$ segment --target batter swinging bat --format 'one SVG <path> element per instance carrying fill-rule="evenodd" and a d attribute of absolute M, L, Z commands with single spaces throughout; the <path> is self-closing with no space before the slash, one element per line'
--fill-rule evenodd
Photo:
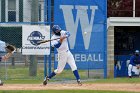
<path fill-rule="evenodd" d="M 55 38 L 55 39 L 43 40 L 36 43 L 39 45 L 43 43 L 49 42 L 55 40 L 59 39 L 61 38 Z"/>

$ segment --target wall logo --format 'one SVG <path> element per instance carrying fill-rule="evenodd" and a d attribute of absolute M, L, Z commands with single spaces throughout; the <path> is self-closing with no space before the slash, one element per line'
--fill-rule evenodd
<path fill-rule="evenodd" d="M 93 27 L 94 21 L 95 13 L 98 9 L 98 6 L 93 6 L 87 7 L 89 6 L 75 5 L 76 6 L 72 5 L 60 5 L 60 9 L 62 9 L 63 14 L 67 30 L 71 32 L 71 36 L 72 36 L 74 37 L 70 37 L 69 42 L 70 40 L 70 48 L 73 49 L 74 49 L 76 41 L 74 40 L 76 40 L 78 29 L 77 31 L 78 27 L 78 25 L 80 22 L 82 34 L 84 42 L 85 49 L 88 49 L 89 47 L 91 34 L 93 29 L 95 28 Z M 73 16 L 73 11 L 77 12 L 76 16 L 75 14 L 76 17 Z M 89 17 L 89 12 L 88 14 L 89 9 L 91 11 L 90 18 Z M 88 36 L 85 35 L 85 31 L 86 33 Z"/>
<path fill-rule="evenodd" d="M 38 45 L 37 42 L 38 42 L 45 39 L 45 35 L 44 37 L 39 31 L 34 31 L 28 36 L 27 40 L 30 41 L 31 44 L 37 46 Z"/>

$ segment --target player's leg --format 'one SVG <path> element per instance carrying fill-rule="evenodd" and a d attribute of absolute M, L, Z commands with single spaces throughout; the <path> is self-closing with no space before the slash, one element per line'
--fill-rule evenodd
<path fill-rule="evenodd" d="M 139 78 L 140 76 L 140 67 L 139 69 Z"/>
<path fill-rule="evenodd" d="M 56 70 L 54 70 L 55 75 L 56 74 L 60 74 L 63 70 L 66 64 L 67 58 L 67 54 L 63 53 L 65 54 L 59 54 L 58 57 L 58 65 Z M 51 76 L 50 78 L 52 78 Z"/>
<path fill-rule="evenodd" d="M 128 75 L 130 79 L 132 76 L 132 69 L 133 67 L 130 63 L 128 66 Z"/>
<path fill-rule="evenodd" d="M 66 54 L 65 56 L 60 54 L 58 56 L 58 64 L 57 69 L 54 70 L 50 75 L 45 77 L 43 84 L 44 85 L 48 84 L 47 83 L 47 81 L 48 81 L 57 74 L 60 74 L 63 70 L 66 64 L 67 56 L 66 58 Z"/>
<path fill-rule="evenodd" d="M 138 76 L 139 76 L 139 68 L 138 70 L 137 66 L 133 66 L 132 68 L 132 72 L 136 73 L 134 74 Z"/>
<path fill-rule="evenodd" d="M 78 84 L 81 85 L 82 85 L 80 78 L 79 73 L 77 69 L 77 68 L 73 55 L 72 56 L 71 52 L 69 52 L 68 60 L 67 61 L 71 68 L 76 79 Z"/>
<path fill-rule="evenodd" d="M 64 63 L 63 61 L 63 65 L 61 62 L 58 62 L 58 66 L 57 69 L 56 69 L 46 78 L 50 79 L 56 75 L 56 74 L 60 74 L 63 70 L 66 64 L 66 62 Z"/>

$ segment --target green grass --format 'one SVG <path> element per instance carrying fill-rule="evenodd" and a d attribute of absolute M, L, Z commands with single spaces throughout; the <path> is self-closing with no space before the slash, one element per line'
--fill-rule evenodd
<path fill-rule="evenodd" d="M 89 90 L 0 90 L 0 93 L 140 93 L 138 92 L 131 92 L 117 91 L 103 91 Z"/>
<path fill-rule="evenodd" d="M 23 66 L 16 66 L 14 67 L 11 66 L 7 67 L 7 80 L 5 77 L 5 68 L 3 67 L 0 68 L 0 79 L 3 79 L 1 80 L 5 82 L 3 83 L 9 84 L 7 83 L 12 84 L 17 84 L 15 83 L 19 84 L 21 83 L 22 84 L 35 84 L 42 83 L 42 82 L 44 78 L 44 68 L 42 67 L 38 67 L 37 70 L 37 76 L 29 76 L 29 67 Z M 72 71 L 70 70 L 65 70 L 60 74 L 56 75 L 56 77 L 54 77 L 51 81 L 51 82 L 63 80 L 65 79 L 66 80 L 71 80 L 75 79 L 75 78 Z M 80 72 L 79 70 L 82 79 L 83 77 L 84 79 L 87 78 L 86 71 L 82 70 Z"/>
<path fill-rule="evenodd" d="M 38 84 L 42 83 L 42 82 L 44 78 L 44 68 L 42 67 L 38 68 L 37 72 L 37 76 L 29 76 L 29 67 L 23 66 L 18 66 L 14 67 L 8 67 L 7 72 L 7 80 L 4 78 L 5 74 L 4 66 L 3 69 L 1 66 L 0 71 L 0 80 L 1 78 L 3 82 L 4 80 L 4 83 L 9 84 Z M 83 78 L 85 84 L 86 83 L 140 83 L 140 78 L 118 78 L 106 79 L 102 79 L 92 78 L 92 80 L 86 80 L 88 79 L 87 75 L 87 71 L 83 70 L 79 70 L 79 72 L 82 80 Z M 75 78 L 71 70 L 64 70 L 62 73 L 53 78 L 50 82 L 60 81 L 65 80 L 74 80 Z"/>
<path fill-rule="evenodd" d="M 18 66 L 14 67 L 8 67 L 7 70 L 7 79 L 43 79 L 44 75 L 44 69 L 42 68 L 38 68 L 37 71 L 37 76 L 29 76 L 29 67 L 23 66 Z M 5 72 L 6 74 L 5 70 L 6 71 L 4 67 L 1 67 L 0 70 L 0 77 L 1 79 L 5 79 Z"/>
<path fill-rule="evenodd" d="M 44 77 L 44 68 L 42 67 L 38 67 L 37 70 L 37 76 L 29 76 L 29 67 L 23 66 L 19 66 L 13 67 L 11 66 L 7 68 L 7 78 L 8 80 L 15 79 L 31 79 L 36 80 L 34 79 L 38 80 L 42 80 Z M 72 71 L 70 70 L 64 70 L 61 74 L 57 75 L 55 75 L 57 76 L 53 78 L 55 79 L 59 79 L 57 80 L 62 79 L 67 79 L 65 80 L 70 79 L 68 80 L 72 79 L 76 79 L 75 78 Z M 2 67 L 0 69 L 0 79 L 5 79 L 5 69 L 6 68 Z M 80 73 L 81 78 L 86 79 L 87 78 L 87 74 L 86 71 L 82 70 L 79 71 Z"/>

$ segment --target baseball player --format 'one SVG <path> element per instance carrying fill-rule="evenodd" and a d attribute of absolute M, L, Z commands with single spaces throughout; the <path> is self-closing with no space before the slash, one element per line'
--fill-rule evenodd
<path fill-rule="evenodd" d="M 68 40 L 67 40 L 70 35 L 71 34 L 67 31 L 61 30 L 61 29 L 58 25 L 54 25 L 52 28 L 53 35 L 52 35 L 51 39 L 59 38 L 61 39 L 54 40 L 51 42 L 51 46 L 56 48 L 58 53 L 58 64 L 57 69 L 56 69 L 48 76 L 46 76 L 43 82 L 43 85 L 46 85 L 49 80 L 57 74 L 61 73 L 63 70 L 67 62 L 69 64 L 72 70 L 74 75 L 76 78 L 78 85 L 82 85 L 81 80 L 80 82 L 80 77 L 78 72 L 77 67 L 75 63 L 74 57 L 73 56 L 69 49 L 68 44 Z"/>
<path fill-rule="evenodd" d="M 12 54 L 12 53 L 15 49 L 15 47 L 11 45 L 7 45 L 4 50 L 6 50 L 8 53 L 3 56 L 0 56 L 0 62 L 3 61 L 9 60 L 8 59 Z M 0 79 L 0 87 L 1 85 L 2 87 L 3 83 Z M 2 48 L 2 47 L 1 46 L 1 48 Z"/>
<path fill-rule="evenodd" d="M 128 74 L 129 78 L 132 78 L 132 72 L 133 72 L 137 75 L 139 75 L 140 73 L 140 54 L 139 50 L 136 50 L 133 56 L 130 57 L 130 62 L 128 66 Z"/>
<path fill-rule="evenodd" d="M 12 55 L 8 53 L 6 55 L 2 56 L 0 56 L 0 62 L 3 61 L 9 60 L 7 59 Z M 0 86 L 4 85 L 3 84 L 2 80 L 0 80 Z"/>
<path fill-rule="evenodd" d="M 6 57 L 4 56 L 0 56 L 0 63 L 2 60 L 6 60 Z M 0 86 L 4 85 L 3 84 L 2 80 L 0 80 Z"/>

